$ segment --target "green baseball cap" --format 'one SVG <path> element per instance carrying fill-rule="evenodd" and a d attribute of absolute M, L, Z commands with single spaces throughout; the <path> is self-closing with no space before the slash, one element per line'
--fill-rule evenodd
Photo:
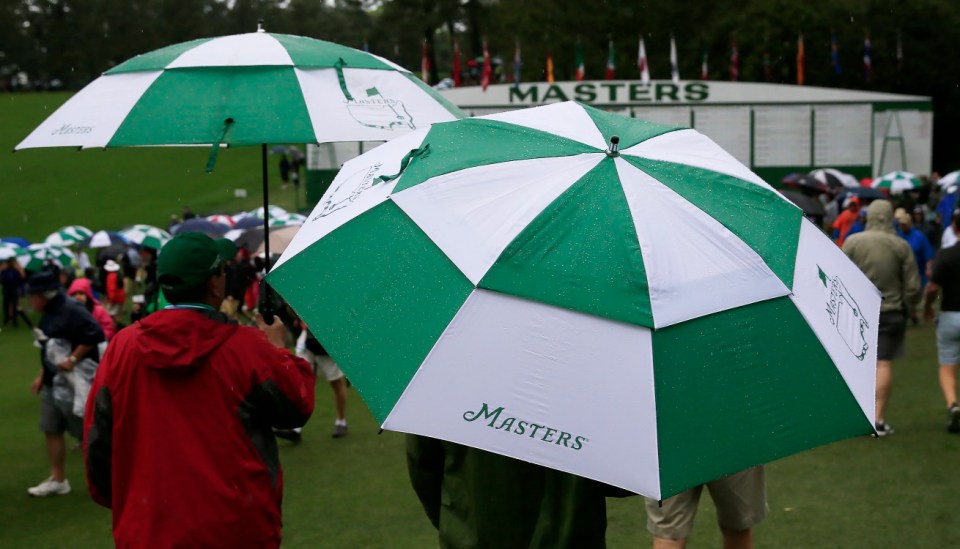
<path fill-rule="evenodd" d="M 236 248 L 233 242 L 226 238 L 214 240 L 205 234 L 196 232 L 178 234 L 161 248 L 157 262 L 157 275 L 162 291 L 175 293 L 195 288 L 219 272 L 224 262 L 235 257 Z"/>

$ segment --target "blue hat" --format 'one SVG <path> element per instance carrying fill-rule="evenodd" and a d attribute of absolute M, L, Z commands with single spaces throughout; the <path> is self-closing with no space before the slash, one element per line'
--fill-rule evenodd
<path fill-rule="evenodd" d="M 54 272 L 45 270 L 30 275 L 27 279 L 26 291 L 30 294 L 42 293 L 47 291 L 60 289 L 61 285 L 58 277 Z"/>

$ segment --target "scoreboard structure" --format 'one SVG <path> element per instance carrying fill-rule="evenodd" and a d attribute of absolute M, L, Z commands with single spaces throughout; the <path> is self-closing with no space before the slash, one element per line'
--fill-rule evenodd
<path fill-rule="evenodd" d="M 818 168 L 835 168 L 862 177 L 873 177 L 896 169 L 921 174 L 930 174 L 932 158 L 933 108 L 931 97 L 792 85 L 711 81 L 655 81 L 645 84 L 635 81 L 584 81 L 576 82 L 501 84 L 489 86 L 485 92 L 479 87 L 463 87 L 439 91 L 442 95 L 472 116 L 481 115 L 569 100 L 574 100 L 609 111 L 664 124 L 694 128 L 706 135 L 763 178 L 773 182 L 792 172 L 806 172 Z"/>

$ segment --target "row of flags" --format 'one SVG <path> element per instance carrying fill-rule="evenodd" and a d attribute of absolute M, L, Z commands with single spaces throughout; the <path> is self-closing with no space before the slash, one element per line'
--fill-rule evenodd
<path fill-rule="evenodd" d="M 799 34 L 796 51 L 796 83 L 804 86 L 806 61 L 803 35 Z M 644 39 L 639 38 L 637 65 L 641 82 L 645 84 L 650 82 L 650 74 Z M 869 33 L 864 37 L 863 52 L 863 72 L 865 81 L 870 82 L 873 77 L 872 48 Z M 493 74 L 487 40 L 483 39 L 483 65 L 481 75 L 481 85 L 485 91 L 489 85 Z M 740 59 L 735 38 L 731 43 L 728 72 L 730 81 L 737 81 L 740 77 Z M 586 79 L 586 69 L 583 45 L 578 40 L 575 51 L 575 80 L 580 81 Z M 671 79 L 675 82 L 680 81 L 676 41 L 671 34 L 670 41 L 670 63 Z M 615 48 L 612 38 L 608 44 L 608 54 L 605 70 L 605 79 L 612 80 L 616 78 Z M 832 69 L 836 75 L 843 74 L 836 35 L 832 35 L 830 49 Z M 519 85 L 523 66 L 520 44 L 517 40 L 513 61 L 513 85 Z M 461 62 L 459 45 L 455 40 L 453 54 L 453 79 L 455 88 L 461 86 Z M 421 78 L 429 84 L 430 66 L 426 40 L 422 47 Z M 708 50 L 704 47 L 701 58 L 700 80 L 706 80 L 710 78 Z M 545 69 L 546 81 L 550 83 L 554 82 L 554 66 L 552 56 L 548 50 L 546 56 Z M 763 57 L 764 80 L 773 80 L 772 67 L 769 53 L 764 52 Z M 898 34 L 896 49 L 897 70 L 902 69 L 903 49 Z"/>

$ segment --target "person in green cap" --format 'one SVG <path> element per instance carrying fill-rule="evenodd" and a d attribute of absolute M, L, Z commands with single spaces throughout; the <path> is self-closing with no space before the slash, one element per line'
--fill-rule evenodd
<path fill-rule="evenodd" d="M 118 547 L 278 547 L 281 540 L 282 475 L 273 428 L 288 429 L 304 425 L 314 409 L 314 372 L 309 364 L 285 348 L 285 328 L 278 318 L 268 325 L 258 316 L 259 328 L 240 326 L 218 311 L 225 294 L 224 262 L 236 253 L 232 241 L 216 240 L 200 233 L 185 233 L 175 237 L 162 248 L 157 263 L 158 282 L 169 305 L 115 334 L 90 390 L 84 420 L 87 483 L 93 500 L 113 510 L 114 541 Z"/>

